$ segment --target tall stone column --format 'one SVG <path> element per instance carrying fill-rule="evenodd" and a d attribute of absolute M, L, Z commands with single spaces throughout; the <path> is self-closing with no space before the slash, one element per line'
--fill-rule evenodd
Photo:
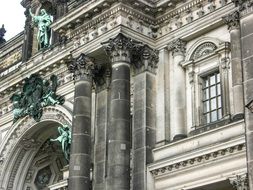
<path fill-rule="evenodd" d="M 134 93 L 133 100 L 134 98 L 133 115 L 133 155 L 133 173 L 132 177 L 133 183 L 133 190 L 147 190 L 147 170 L 146 172 L 147 165 L 153 161 L 152 150 L 155 147 L 156 141 L 156 82 L 155 69 L 157 65 L 158 61 L 158 52 L 145 45 L 142 49 L 140 53 L 140 60 L 136 61 L 135 68 L 136 73 L 134 79 Z"/>
<path fill-rule="evenodd" d="M 89 190 L 91 185 L 90 182 L 91 155 L 91 103 L 92 85 L 92 81 L 93 71 L 95 67 L 92 59 L 83 54 L 81 54 L 78 58 L 69 65 L 69 69 L 74 75 L 75 84 L 74 101 L 74 105 L 72 125 L 72 137 L 70 158 L 69 169 L 69 182 L 68 186 L 70 190 Z"/>
<path fill-rule="evenodd" d="M 236 190 L 249 190 L 248 183 L 248 181 L 247 174 L 240 174 L 242 175 L 237 175 L 229 178 L 230 183 L 233 187 Z"/>
<path fill-rule="evenodd" d="M 222 18 L 227 25 L 230 32 L 231 50 L 231 61 L 232 77 L 233 97 L 233 111 L 232 120 L 236 121 L 241 119 L 244 118 L 244 109 L 243 92 L 242 71 L 241 49 L 241 42 L 240 21 L 240 16 L 239 11 L 236 11 Z"/>
<path fill-rule="evenodd" d="M 110 124 L 108 134 L 108 156 L 107 169 L 108 167 L 107 176 L 107 188 L 111 190 L 130 190 L 130 150 L 131 146 L 130 141 L 130 71 L 131 57 L 132 51 L 134 51 L 136 47 L 136 43 L 130 39 L 119 33 L 114 39 L 110 39 L 108 42 L 102 43 L 105 47 L 107 54 L 110 55 L 112 67 L 111 88 L 110 111 Z"/>
<path fill-rule="evenodd" d="M 184 61 L 186 48 L 186 42 L 180 39 L 177 39 L 173 41 L 168 45 L 168 51 L 172 51 L 173 59 L 173 70 L 174 72 L 172 74 L 174 86 L 172 87 L 173 91 L 171 93 L 171 107 L 170 111 L 171 117 L 171 124 L 170 122 L 171 130 L 171 136 L 173 139 L 173 141 L 179 140 L 183 138 L 187 137 L 186 132 L 186 83 L 185 78 L 186 76 L 184 68 L 181 66 L 181 62 Z"/>
<path fill-rule="evenodd" d="M 240 16 L 241 38 L 241 44 L 242 46 L 241 50 L 242 54 L 243 76 L 244 99 L 245 104 L 250 108 L 245 110 L 245 121 L 246 133 L 247 161 L 248 171 L 249 185 L 250 189 L 253 189 L 253 115 L 249 109 L 251 108 L 252 108 L 253 96 L 253 45 L 252 47 L 253 41 L 253 5 L 252 1 L 233 0 L 237 7 L 239 5 Z"/>

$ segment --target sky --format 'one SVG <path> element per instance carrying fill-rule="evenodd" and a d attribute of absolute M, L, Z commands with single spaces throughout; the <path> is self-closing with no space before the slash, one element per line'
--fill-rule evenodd
<path fill-rule="evenodd" d="M 8 40 L 13 37 L 19 33 L 24 30 L 25 21 L 25 17 L 24 12 L 25 10 L 20 3 L 23 0 L 0 0 L 0 27 L 4 24 L 6 31 L 5 36 L 5 40 Z"/>

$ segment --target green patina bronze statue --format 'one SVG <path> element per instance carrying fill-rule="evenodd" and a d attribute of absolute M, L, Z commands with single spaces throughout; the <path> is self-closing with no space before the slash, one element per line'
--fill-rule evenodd
<path fill-rule="evenodd" d="M 62 96 L 56 95 L 56 91 L 58 86 L 57 77 L 58 76 L 52 75 L 49 80 L 44 80 L 36 74 L 34 74 L 27 78 L 25 79 L 25 83 L 24 85 L 21 93 L 14 93 L 10 99 L 12 101 L 13 105 L 13 113 L 14 117 L 13 122 L 16 122 L 18 119 L 28 115 L 33 117 L 36 122 L 40 121 L 41 115 L 42 117 L 43 107 L 49 106 L 53 106 L 57 104 L 61 104 L 60 105 L 64 103 L 64 99 Z"/>
<path fill-rule="evenodd" d="M 36 16 L 31 12 L 31 8 L 30 10 L 30 14 L 32 18 L 33 23 L 38 27 L 37 39 L 39 44 L 38 43 L 38 48 L 39 50 L 45 48 L 49 47 L 50 44 L 51 30 L 50 26 L 53 20 L 51 15 L 47 14 L 46 10 L 45 9 L 41 9 L 40 11 L 40 15 Z"/>
<path fill-rule="evenodd" d="M 65 159 L 68 161 L 69 161 L 70 157 L 70 153 L 71 137 L 71 131 L 68 125 L 62 125 L 64 126 L 60 126 L 58 127 L 58 131 L 60 135 L 60 136 L 55 139 L 50 139 L 50 141 L 59 141 L 57 142 L 61 143 L 62 150 L 64 154 Z"/>

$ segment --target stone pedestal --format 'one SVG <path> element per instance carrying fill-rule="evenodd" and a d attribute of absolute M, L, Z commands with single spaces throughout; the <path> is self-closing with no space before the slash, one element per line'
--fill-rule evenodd
<path fill-rule="evenodd" d="M 69 65 L 69 69 L 74 75 L 75 82 L 74 103 L 73 117 L 72 126 L 72 137 L 70 158 L 69 171 L 69 189 L 74 190 L 89 190 L 91 187 L 90 179 L 91 157 L 91 104 L 92 82 L 92 72 L 94 69 L 94 64 L 90 58 L 83 54 L 81 54 L 78 58 Z"/>
<path fill-rule="evenodd" d="M 181 62 L 184 61 L 185 48 L 186 42 L 180 39 L 179 39 L 172 41 L 168 46 L 168 50 L 172 51 L 173 59 L 173 81 L 174 87 L 173 85 L 173 90 L 171 93 L 171 110 L 170 108 L 171 118 L 170 124 L 171 130 L 171 140 L 176 141 L 181 139 L 187 137 L 186 126 L 186 92 L 185 71 L 183 67 L 181 66 Z"/>

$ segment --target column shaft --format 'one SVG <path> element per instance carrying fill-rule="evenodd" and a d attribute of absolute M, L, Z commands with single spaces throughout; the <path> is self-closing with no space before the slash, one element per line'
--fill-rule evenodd
<path fill-rule="evenodd" d="M 130 63 L 119 61 L 112 63 L 112 74 L 111 89 L 110 112 L 110 125 L 108 135 L 108 172 L 107 183 L 108 189 L 113 190 L 130 190 Z"/>
<path fill-rule="evenodd" d="M 91 91 L 91 80 L 79 79 L 81 80 L 76 81 L 75 85 L 74 106 L 72 126 L 72 139 L 70 159 L 69 173 L 69 189 L 74 190 L 90 190 L 90 181 L 91 151 Z"/>
<path fill-rule="evenodd" d="M 241 52 L 240 32 L 240 29 L 238 28 L 234 28 L 236 29 L 231 29 L 230 33 L 231 41 L 231 60 L 232 76 L 233 96 L 233 109 L 234 113 L 232 117 L 233 120 L 238 120 L 243 118 L 244 116 L 244 110 L 243 93 L 242 74 Z"/>
<path fill-rule="evenodd" d="M 180 63 L 184 60 L 184 56 L 179 53 L 174 55 L 174 60 L 173 58 L 174 64 L 173 81 L 173 85 L 171 108 L 170 113 L 172 114 L 170 126 L 171 126 L 171 136 L 174 140 L 178 140 L 183 138 L 186 137 L 186 95 L 185 72 L 183 68 L 181 67 Z"/>

